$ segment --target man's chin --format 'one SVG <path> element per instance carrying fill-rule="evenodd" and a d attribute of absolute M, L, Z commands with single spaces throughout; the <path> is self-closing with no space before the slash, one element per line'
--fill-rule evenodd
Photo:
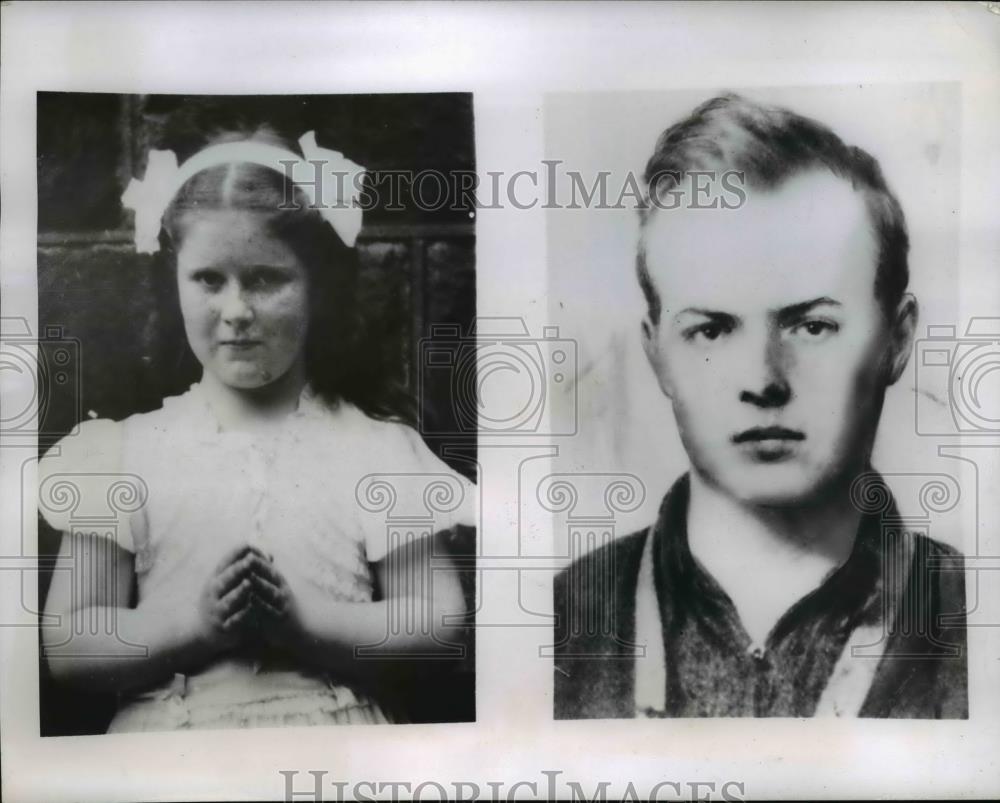
<path fill-rule="evenodd" d="M 810 474 L 799 464 L 792 462 L 783 465 L 761 464 L 742 472 L 742 476 L 726 478 L 719 484 L 722 490 L 738 502 L 757 507 L 793 507 L 815 503 L 831 492 L 829 484 Z"/>

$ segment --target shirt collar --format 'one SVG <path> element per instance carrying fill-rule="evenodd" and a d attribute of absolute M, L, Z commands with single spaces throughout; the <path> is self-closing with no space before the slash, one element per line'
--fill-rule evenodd
<path fill-rule="evenodd" d="M 224 430 L 201 382 L 194 382 L 186 393 L 178 397 L 172 397 L 164 400 L 164 408 L 172 410 L 176 415 L 183 417 L 186 429 L 190 433 L 198 433 L 203 439 L 214 440 L 223 437 L 233 440 L 257 440 L 262 436 L 239 431 L 228 431 Z M 289 414 L 287 421 L 288 426 L 275 430 L 270 437 L 282 436 L 301 422 L 325 418 L 324 414 L 328 412 L 324 399 L 308 382 L 300 393 L 296 410 Z"/>
<path fill-rule="evenodd" d="M 770 637 L 777 641 L 805 620 L 821 616 L 832 616 L 846 626 L 853 626 L 878 615 L 882 599 L 885 537 L 892 532 L 883 526 L 885 521 L 898 521 L 898 513 L 890 493 L 888 505 L 881 514 L 863 513 L 853 548 L 847 560 L 828 575 L 821 585 L 794 604 L 779 621 Z M 696 608 L 709 618 L 730 617 L 738 621 L 733 603 L 718 583 L 693 555 L 688 542 L 687 519 L 690 496 L 690 476 L 685 472 L 665 495 L 652 535 L 654 539 L 654 557 L 658 575 L 667 582 L 660 588 L 669 598 L 668 608 Z"/>

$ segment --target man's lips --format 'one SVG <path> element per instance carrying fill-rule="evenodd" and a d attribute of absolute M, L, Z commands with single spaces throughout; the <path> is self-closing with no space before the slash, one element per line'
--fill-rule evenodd
<path fill-rule="evenodd" d="M 260 345 L 261 341 L 247 339 L 245 340 L 229 340 L 219 341 L 220 345 L 238 347 L 248 347 L 258 345 Z"/>
<path fill-rule="evenodd" d="M 773 426 L 771 427 L 761 427 L 749 429 L 732 436 L 733 443 L 738 444 L 749 442 L 774 441 L 786 441 L 791 440 L 800 441 L 805 439 L 804 433 L 794 430 L 787 429 L 782 427 Z"/>

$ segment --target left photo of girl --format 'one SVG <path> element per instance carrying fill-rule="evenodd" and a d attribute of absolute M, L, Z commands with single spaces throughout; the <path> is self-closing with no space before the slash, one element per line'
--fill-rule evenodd
<path fill-rule="evenodd" d="M 476 433 L 457 417 L 448 372 L 424 370 L 422 354 L 436 332 L 470 332 L 476 315 L 473 97 L 467 94 L 296 96 L 180 96 L 38 93 L 38 329 L 67 344 L 71 361 L 40 406 L 39 493 L 41 736 L 223 728 L 470 721 L 475 720 L 474 633 L 477 488 Z"/>

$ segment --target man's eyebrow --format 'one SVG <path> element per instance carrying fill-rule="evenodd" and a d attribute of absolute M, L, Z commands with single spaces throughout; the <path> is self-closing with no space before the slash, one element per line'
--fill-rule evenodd
<path fill-rule="evenodd" d="M 776 311 L 775 315 L 782 319 L 798 317 L 819 306 L 842 306 L 841 302 L 826 296 L 825 296 L 783 307 Z M 734 320 L 739 317 L 735 314 L 709 308 L 689 307 L 676 313 L 674 317 L 675 320 L 684 315 L 697 315 L 716 320 Z"/>
<path fill-rule="evenodd" d="M 803 302 L 783 307 L 776 312 L 776 317 L 783 320 L 797 318 L 818 306 L 835 306 L 839 307 L 843 305 L 834 299 L 825 296 Z"/>
<path fill-rule="evenodd" d="M 709 318 L 715 320 L 735 320 L 737 316 L 731 313 L 727 313 L 722 311 L 703 308 L 690 307 L 682 310 L 675 314 L 674 318 L 675 320 L 684 315 L 697 315 Z"/>

